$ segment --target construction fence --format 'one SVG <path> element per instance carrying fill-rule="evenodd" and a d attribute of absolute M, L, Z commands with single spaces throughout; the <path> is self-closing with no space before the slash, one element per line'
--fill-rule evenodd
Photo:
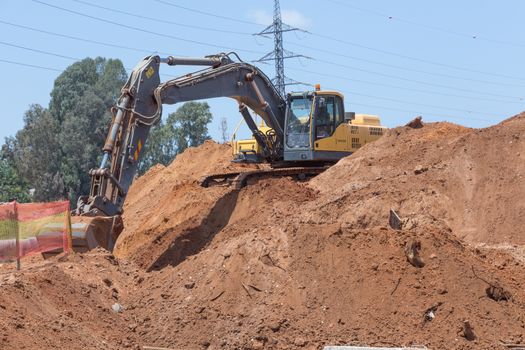
<path fill-rule="evenodd" d="M 14 261 L 30 255 L 56 250 L 71 251 L 71 226 L 69 213 L 70 209 L 68 201 L 64 201 L 47 203 L 18 203 L 14 201 L 9 203 L 0 204 L 0 262 L 5 262 Z"/>

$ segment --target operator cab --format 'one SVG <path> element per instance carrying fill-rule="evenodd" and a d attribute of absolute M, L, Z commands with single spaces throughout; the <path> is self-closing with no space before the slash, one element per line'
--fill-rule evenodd
<path fill-rule="evenodd" d="M 381 126 L 377 116 L 365 115 L 357 115 L 353 113 L 347 113 L 345 119 L 344 98 L 342 94 L 336 91 L 317 91 L 287 94 L 287 108 L 285 122 L 285 128 L 284 161 L 302 162 L 331 163 L 351 154 L 361 146 L 380 137 L 386 128 Z"/>

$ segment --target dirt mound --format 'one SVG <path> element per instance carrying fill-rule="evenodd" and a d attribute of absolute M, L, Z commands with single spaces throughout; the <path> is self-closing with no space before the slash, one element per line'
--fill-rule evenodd
<path fill-rule="evenodd" d="M 379 225 L 386 222 L 390 208 L 395 209 L 409 221 L 406 225 L 411 226 L 440 223 L 445 227 L 450 227 L 456 235 L 472 243 L 482 243 L 497 244 L 502 243 L 525 244 L 525 234 L 521 228 L 522 217 L 525 213 L 525 187 L 521 184 L 525 171 L 525 140 L 523 136 L 525 129 L 525 115 L 519 115 L 495 126 L 484 129 L 469 129 L 446 123 L 426 124 L 422 129 L 413 129 L 406 127 L 392 129 L 380 140 L 364 147 L 352 156 L 346 158 L 312 181 L 312 186 L 321 192 L 320 209 L 317 213 L 318 220 L 351 222 L 357 226 Z"/>
<path fill-rule="evenodd" d="M 6 272 L 7 268 L 2 269 L 0 276 L 0 344 L 2 349 L 121 349 L 138 343 L 140 338 L 128 328 L 136 322 L 128 312 L 116 313 L 111 307 L 117 303 L 122 303 L 132 293 L 134 282 L 139 277 L 139 271 L 123 262 L 118 262 L 108 251 L 96 250 L 89 253 L 37 262 L 23 262 L 23 272 Z"/>
<path fill-rule="evenodd" d="M 491 128 L 475 130 L 448 123 L 427 124 L 418 130 L 405 127 L 390 130 L 382 139 L 366 146 L 307 183 L 285 178 L 259 180 L 238 191 L 228 187 L 202 188 L 197 180 L 210 173 L 237 171 L 243 166 L 230 163 L 231 148 L 211 142 L 183 153 L 168 167 L 156 167 L 135 182 L 128 195 L 124 216 L 125 230 L 117 243 L 116 261 L 106 255 L 86 254 L 55 260 L 20 274 L 1 275 L 0 320 L 5 344 L 47 348 L 124 348 L 148 345 L 172 348 L 209 349 L 318 349 L 329 344 L 392 346 L 424 345 L 432 349 L 505 349 L 501 343 L 524 343 L 525 337 L 523 259 L 522 246 L 525 235 L 518 229 L 524 204 L 521 182 L 524 117 L 519 115 Z M 387 226 L 389 209 L 394 208 L 404 220 L 403 230 L 395 231 Z M 110 309 L 116 301 L 123 307 L 118 313 Z M 42 299 L 45 303 L 25 305 L 32 300 Z"/>
<path fill-rule="evenodd" d="M 228 201 L 227 196 L 230 190 L 226 188 L 216 187 L 204 192 L 198 182 L 205 176 L 216 173 L 224 173 L 258 168 L 260 166 L 235 163 L 231 162 L 232 155 L 230 146 L 226 144 L 219 144 L 212 141 L 208 141 L 198 148 L 190 148 L 181 154 L 167 167 L 157 166 L 135 181 L 127 196 L 123 219 L 125 228 L 118 241 L 115 251 L 116 256 L 122 258 L 131 258 L 142 266 L 149 267 L 154 264 L 182 232 L 201 234 L 205 231 L 217 230 L 224 224 L 221 213 L 224 203 Z"/>
<path fill-rule="evenodd" d="M 490 203 L 471 203 L 464 172 L 470 167 L 480 176 L 494 160 L 496 148 L 505 148 L 508 139 L 502 125 L 481 131 L 446 123 L 434 123 L 420 129 L 400 128 L 391 130 L 381 139 L 342 161 L 306 185 L 285 178 L 259 181 L 237 192 L 227 188 L 204 189 L 186 183 L 167 201 L 173 210 L 148 233 L 153 237 L 140 251 L 154 252 L 154 259 L 133 257 L 152 272 L 149 277 L 159 304 L 149 302 L 141 310 L 162 324 L 176 314 L 176 325 L 150 329 L 145 339 L 165 346 L 225 348 L 317 348 L 324 344 L 410 345 L 424 344 L 433 348 L 496 348 L 499 340 L 521 342 L 523 333 L 521 281 L 511 277 L 523 266 L 506 252 L 485 252 L 464 246 L 454 235 L 464 236 L 469 218 L 463 216 L 470 211 L 472 218 L 481 216 Z M 404 253 L 405 245 L 412 240 L 420 242 L 425 266 L 420 270 L 410 265 Z M 512 300 L 496 302 L 486 295 L 487 281 L 513 292 Z M 390 207 L 396 209 L 406 218 L 404 231 L 399 232 L 385 228 Z M 465 320 L 474 327 L 479 339 L 472 345 L 462 335 Z M 487 186 L 484 195 L 489 196 L 497 191 L 490 183 L 490 173 L 475 185 Z M 467 237 L 486 241 L 487 235 L 476 228 L 475 235 Z M 477 148 L 487 148 L 488 142 L 493 144 L 491 151 L 484 154 Z M 179 217 L 185 220 L 182 226 L 170 221 Z M 152 297 L 149 291 L 139 296 L 140 300 Z M 142 217 L 149 219 L 156 212 L 152 210 Z M 180 208 L 175 197 L 189 206 Z M 507 195 L 516 195 L 510 187 Z M 509 236 L 492 241 L 505 241 Z"/>
<path fill-rule="evenodd" d="M 499 341 L 522 342 L 524 329 L 523 308 L 524 295 L 522 285 L 512 277 L 524 267 L 503 254 L 492 257 L 469 250 L 448 233 L 432 230 L 407 233 L 378 228 L 359 230 L 343 227 L 299 222 L 282 227 L 274 222 L 255 229 L 240 223 L 228 227 L 215 236 L 206 249 L 177 265 L 152 274 L 146 282 L 154 293 L 143 293 L 135 304 L 138 312 L 151 318 L 151 322 L 137 328 L 146 332 L 144 341 L 174 348 L 279 349 L 319 349 L 328 344 L 381 345 L 385 346 L 423 344 L 433 349 L 465 348 L 500 349 Z M 421 241 L 425 268 L 419 269 L 409 264 L 404 254 L 404 245 L 414 237 Z M 502 285 L 512 293 L 512 301 L 494 301 L 485 294 L 488 284 L 480 278 Z M 478 337 L 474 343 L 463 338 L 462 325 L 468 320 Z M 494 266 L 495 260 L 503 267 L 501 271 Z M 160 323 L 163 327 L 151 327 Z"/>

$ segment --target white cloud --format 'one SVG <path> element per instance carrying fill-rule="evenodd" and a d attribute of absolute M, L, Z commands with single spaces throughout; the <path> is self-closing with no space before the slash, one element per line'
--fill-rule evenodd
<path fill-rule="evenodd" d="M 294 27 L 298 27 L 302 29 L 304 29 L 310 25 L 311 24 L 311 20 L 305 16 L 300 12 L 296 10 L 288 10 L 284 9 L 281 14 L 283 22 L 284 22 L 289 25 Z"/>
<path fill-rule="evenodd" d="M 256 23 L 264 25 L 269 25 L 271 24 L 273 20 L 273 16 L 266 11 L 264 10 L 256 10 L 251 13 L 251 17 L 255 20 Z"/>
<path fill-rule="evenodd" d="M 296 10 L 283 9 L 281 12 L 283 22 L 293 27 L 298 27 L 304 29 L 311 24 L 311 20 L 305 16 L 300 12 Z M 255 22 L 264 25 L 270 25 L 273 20 L 273 15 L 267 11 L 258 9 L 252 12 L 251 15 Z"/>

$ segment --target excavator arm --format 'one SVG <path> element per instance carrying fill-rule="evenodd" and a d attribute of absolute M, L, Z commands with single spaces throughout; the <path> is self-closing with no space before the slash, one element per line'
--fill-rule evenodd
<path fill-rule="evenodd" d="M 286 102 L 265 74 L 256 67 L 247 63 L 232 61 L 228 55 L 220 54 L 203 58 L 186 58 L 150 56 L 143 59 L 133 70 L 121 93 L 117 106 L 113 110 L 113 118 L 103 150 L 103 157 L 99 167 L 90 171 L 91 181 L 90 195 L 79 198 L 76 211 L 77 215 L 96 216 L 113 216 L 122 214 L 125 198 L 135 176 L 151 126 L 157 123 L 161 117 L 163 104 L 173 104 L 187 101 L 219 97 L 230 97 L 238 102 L 240 111 L 252 133 L 263 149 L 263 153 L 268 160 L 281 160 L 283 151 L 283 132 L 285 116 Z M 160 83 L 159 69 L 161 64 L 176 65 L 202 65 L 208 68 Z M 270 135 L 261 134 L 248 109 L 255 111 L 274 130 Z"/>

